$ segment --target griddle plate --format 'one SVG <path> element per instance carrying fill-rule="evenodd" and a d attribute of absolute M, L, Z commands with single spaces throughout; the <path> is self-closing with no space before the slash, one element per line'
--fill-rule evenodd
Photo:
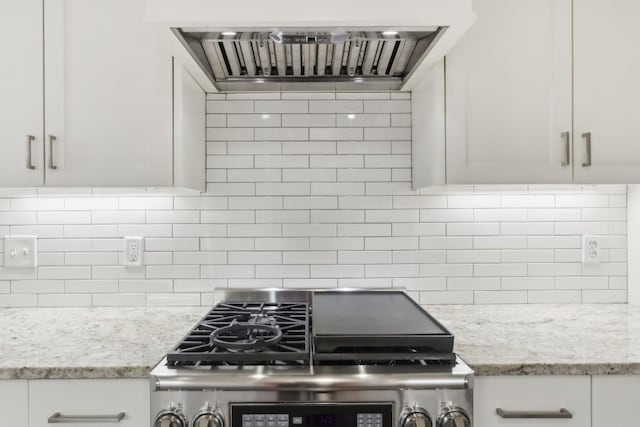
<path fill-rule="evenodd" d="M 371 360 L 388 358 L 392 352 L 398 360 L 421 359 L 453 360 L 453 335 L 407 295 L 401 291 L 383 291 L 323 292 L 313 294 L 313 328 L 315 360 L 343 360 L 347 358 L 362 360 Z"/>

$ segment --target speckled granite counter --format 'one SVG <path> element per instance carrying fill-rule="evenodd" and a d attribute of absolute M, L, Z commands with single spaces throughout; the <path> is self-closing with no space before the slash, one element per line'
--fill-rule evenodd
<path fill-rule="evenodd" d="M 498 306 L 429 306 L 428 310 L 455 334 L 456 350 L 474 369 L 478 375 L 607 374 L 640 374 L 640 308 L 623 305 L 502 305 Z M 18 378 L 146 378 L 151 368 L 206 310 L 203 306 L 186 308 L 66 308 L 38 309 L 0 309 L 0 379 Z"/>
<path fill-rule="evenodd" d="M 0 379 L 27 378 L 138 378 L 147 377 L 151 369 L 164 355 L 170 346 L 176 343 L 207 310 L 203 307 L 175 308 L 48 308 L 26 309 L 0 309 Z"/>
<path fill-rule="evenodd" d="M 474 369 L 477 375 L 521 375 L 640 374 L 640 307 L 618 304 L 604 305 L 501 305 L 479 306 L 431 306 L 426 309 L 452 331 L 456 339 L 456 350 Z"/>

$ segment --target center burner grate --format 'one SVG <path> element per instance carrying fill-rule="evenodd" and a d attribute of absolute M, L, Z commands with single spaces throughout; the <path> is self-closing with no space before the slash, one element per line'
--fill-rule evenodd
<path fill-rule="evenodd" d="M 167 355 L 167 367 L 191 366 L 258 365 L 309 365 L 310 353 L 309 338 L 309 306 L 305 303 L 223 302 L 214 307 L 198 323 Z"/>

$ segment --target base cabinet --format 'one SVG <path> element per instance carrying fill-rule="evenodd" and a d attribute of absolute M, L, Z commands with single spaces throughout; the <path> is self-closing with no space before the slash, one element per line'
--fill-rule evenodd
<path fill-rule="evenodd" d="M 95 380 L 76 379 L 72 380 L 35 380 L 29 381 L 29 427 L 44 427 L 50 425 L 50 417 L 57 418 L 57 423 L 64 424 L 72 424 L 78 427 L 105 427 L 112 426 L 117 422 L 118 427 L 137 427 L 150 425 L 149 382 L 145 379 L 126 380 L 122 379 L 105 379 Z M 119 414 L 124 414 L 118 423 Z"/>
<path fill-rule="evenodd" d="M 3 420 L 3 425 L 14 427 L 28 427 L 28 413 L 29 409 L 28 394 L 28 380 L 2 380 L 0 383 L 0 410 Z"/>
<path fill-rule="evenodd" d="M 506 376 L 494 377 L 476 377 L 474 396 L 474 427 L 512 427 L 533 425 L 548 427 L 587 427 L 591 425 L 591 376 Z M 530 419 L 530 416 L 538 416 L 542 414 L 549 418 Z M 571 414 L 571 418 L 566 418 L 566 411 Z"/>
<path fill-rule="evenodd" d="M 592 376 L 592 427 L 633 426 L 639 425 L 640 421 L 638 416 L 637 407 L 640 401 L 637 391 L 640 387 L 640 376 L 627 376 L 612 375 L 608 376 Z"/>

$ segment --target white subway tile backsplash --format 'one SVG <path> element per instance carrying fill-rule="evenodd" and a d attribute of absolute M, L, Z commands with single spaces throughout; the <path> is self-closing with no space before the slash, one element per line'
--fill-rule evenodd
<path fill-rule="evenodd" d="M 329 140 L 344 141 L 363 140 L 363 128 L 349 128 L 345 127 L 341 128 L 330 128 L 327 127 L 323 128 L 309 128 L 309 139 L 313 141 L 324 141 Z"/>
<path fill-rule="evenodd" d="M 284 209 L 288 210 L 303 209 L 338 209 L 338 201 L 336 197 L 328 196 L 312 196 L 310 197 L 284 197 Z"/>
<path fill-rule="evenodd" d="M 306 196 L 311 194 L 311 185 L 308 183 L 269 183 L 259 182 L 255 184 L 256 186 L 256 196 L 272 196 L 276 195 L 295 196 Z"/>
<path fill-rule="evenodd" d="M 289 182 L 331 182 L 336 181 L 336 169 L 325 169 L 320 168 L 316 169 L 282 169 L 282 181 Z"/>
<path fill-rule="evenodd" d="M 279 141 L 235 141 L 231 142 L 225 143 L 226 148 L 225 152 L 219 153 L 209 151 L 209 154 L 225 154 L 234 155 L 237 163 L 243 162 L 241 166 L 252 167 L 251 157 L 247 157 L 246 155 L 257 155 L 282 154 L 282 143 Z M 211 163 L 207 166 L 210 168 L 229 168 L 229 166 L 225 166 L 223 156 L 217 157 L 210 157 Z"/>
<path fill-rule="evenodd" d="M 254 127 L 252 128 L 265 127 L 281 127 L 282 125 L 280 115 L 270 114 L 227 114 L 226 126 L 230 128 L 234 128 L 236 127 L 243 128 Z"/>
<path fill-rule="evenodd" d="M 306 128 L 255 128 L 255 140 L 274 141 L 303 141 L 309 139 L 309 130 Z"/>
<path fill-rule="evenodd" d="M 364 139 L 373 141 L 386 140 L 396 140 L 411 141 L 411 127 L 395 127 L 393 128 L 364 128 Z"/>
<path fill-rule="evenodd" d="M 310 168 L 338 168 L 342 169 L 351 168 L 362 168 L 364 165 L 364 159 L 362 155 L 352 155 L 343 154 L 339 155 L 313 155 L 309 156 Z"/>
<path fill-rule="evenodd" d="M 337 154 L 392 154 L 392 143 L 389 141 L 378 141 L 365 140 L 361 141 L 337 141 Z M 345 172 L 349 169 L 341 169 Z M 373 181 L 379 181 L 379 179 L 373 179 Z M 388 179 L 384 179 L 384 181 L 388 181 Z"/>
<path fill-rule="evenodd" d="M 554 289 L 555 285 L 555 277 L 503 277 L 501 280 L 501 289 L 506 290 L 545 290 Z"/>
<path fill-rule="evenodd" d="M 309 156 L 305 155 L 257 155 L 255 158 L 255 168 L 309 168 Z"/>
<path fill-rule="evenodd" d="M 391 126 L 391 116 L 388 114 L 337 114 L 337 127 L 387 127 Z M 409 127 L 410 125 L 404 125 Z"/>
<path fill-rule="evenodd" d="M 430 187 L 419 191 L 411 190 L 411 93 L 374 92 L 364 93 L 266 93 L 207 94 L 207 191 L 199 196 L 163 189 L 144 188 L 0 190 L 0 235 L 16 234 L 37 235 L 40 254 L 38 268 L 22 270 L 0 267 L 0 306 L 69 306 L 212 305 L 214 290 L 227 287 L 248 288 L 275 287 L 312 288 L 404 288 L 422 304 L 585 303 L 627 301 L 627 193 L 625 185 L 495 185 Z M 122 236 L 137 235 L 145 237 L 144 267 L 125 267 Z M 594 234 L 604 237 L 602 264 L 581 264 L 582 234 Z"/>
<path fill-rule="evenodd" d="M 245 100 L 241 101 L 235 100 L 231 100 L 229 101 L 221 102 L 211 101 L 207 101 L 206 106 L 206 111 L 208 114 L 219 113 L 225 114 L 242 113 L 254 113 L 254 104 L 253 100 Z"/>
<path fill-rule="evenodd" d="M 282 114 L 282 127 L 302 127 L 306 128 L 313 127 L 336 127 L 336 115 L 332 114 L 301 114 Z"/>
<path fill-rule="evenodd" d="M 388 264 L 392 263 L 392 251 L 345 251 L 338 251 L 338 264 Z"/>
<path fill-rule="evenodd" d="M 271 101 L 255 100 L 255 113 L 277 114 L 282 113 L 307 113 L 309 108 L 309 101 L 305 100 L 279 100 Z"/>
<path fill-rule="evenodd" d="M 336 141 L 311 141 L 287 141 L 282 143 L 282 150 L 283 154 L 336 154 Z M 305 169 L 308 171 L 313 171 L 317 169 Z M 287 169 L 283 169 L 284 172 Z"/>
<path fill-rule="evenodd" d="M 315 114 L 319 113 L 322 114 L 330 114 L 353 113 L 355 114 L 364 112 L 363 101 L 359 100 L 309 100 L 309 112 Z"/>
<path fill-rule="evenodd" d="M 537 291 L 533 290 L 528 292 L 528 302 L 531 303 L 554 304 L 577 303 L 582 303 L 582 292 L 578 290 L 543 290 Z"/>
<path fill-rule="evenodd" d="M 474 300 L 475 304 L 520 304 L 527 303 L 527 291 L 476 291 L 474 294 Z"/>
<path fill-rule="evenodd" d="M 295 251 L 297 250 L 302 251 L 310 249 L 310 239 L 307 237 L 302 238 L 298 237 L 282 237 L 280 238 L 255 238 L 255 249 L 258 250 L 287 251 Z"/>
<path fill-rule="evenodd" d="M 309 223 L 309 211 L 303 210 L 260 210 L 255 212 L 255 223 Z M 252 221 L 241 221 L 244 222 L 254 222 Z"/>
<path fill-rule="evenodd" d="M 337 258 L 337 253 L 334 251 L 307 251 L 303 252 L 283 252 L 283 256 L 282 260 L 283 264 L 334 264 L 338 263 Z"/>

